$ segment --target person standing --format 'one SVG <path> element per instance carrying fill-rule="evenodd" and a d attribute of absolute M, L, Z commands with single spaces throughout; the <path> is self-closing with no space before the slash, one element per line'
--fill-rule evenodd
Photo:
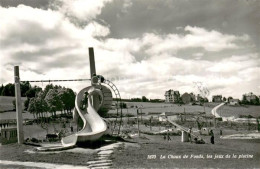
<path fill-rule="evenodd" d="M 214 134 L 212 129 L 210 132 L 211 138 L 212 139 L 210 139 L 212 144 L 214 144 Z"/>
<path fill-rule="evenodd" d="M 167 140 L 170 141 L 171 139 L 169 133 L 169 129 L 167 132 Z"/>
<path fill-rule="evenodd" d="M 192 139 L 191 135 L 192 131 L 192 127 L 190 127 L 188 131 L 189 142 L 190 141 L 192 144 Z"/>

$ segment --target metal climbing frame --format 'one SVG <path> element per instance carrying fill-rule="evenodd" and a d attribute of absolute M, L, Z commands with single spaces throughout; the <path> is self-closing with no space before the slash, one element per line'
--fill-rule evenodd
<path fill-rule="evenodd" d="M 120 134 L 120 130 L 122 123 L 122 103 L 120 93 L 116 86 L 110 81 L 106 79 L 102 82 L 107 85 L 112 89 L 114 93 L 116 98 L 117 108 L 116 107 L 117 111 L 116 120 L 114 124 L 114 125 L 112 132 L 113 135 L 113 132 L 115 129 L 117 122 L 119 112 L 120 110 L 120 120 L 119 124 L 118 135 Z"/>

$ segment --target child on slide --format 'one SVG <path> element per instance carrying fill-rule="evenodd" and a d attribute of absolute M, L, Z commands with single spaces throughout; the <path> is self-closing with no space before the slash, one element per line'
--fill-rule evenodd
<path fill-rule="evenodd" d="M 85 91 L 83 98 L 81 101 L 80 109 L 83 110 L 85 110 L 87 106 L 88 102 L 88 93 L 89 92 Z"/>

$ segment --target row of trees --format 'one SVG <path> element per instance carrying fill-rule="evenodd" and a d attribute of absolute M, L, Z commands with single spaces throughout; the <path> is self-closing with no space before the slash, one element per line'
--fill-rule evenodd
<path fill-rule="evenodd" d="M 3 85 L 3 83 L 0 87 L 0 96 L 15 96 L 15 85 L 11 83 L 6 84 L 8 85 Z M 21 95 L 22 97 L 26 97 L 27 96 L 26 92 L 31 88 L 31 86 L 29 82 L 21 82 L 20 86 L 21 90 Z"/>
<path fill-rule="evenodd" d="M 56 111 L 60 111 L 63 113 L 71 113 L 71 110 L 74 108 L 75 104 L 75 98 L 76 96 L 72 89 L 59 86 L 50 84 L 46 86 L 44 90 L 41 90 L 36 92 L 34 97 L 27 97 L 27 101 L 26 99 L 25 107 L 28 111 L 34 115 L 34 117 L 38 119 L 48 117 L 50 113 L 51 115 L 52 116 L 56 116 Z M 34 91 L 33 88 L 31 94 L 33 95 Z M 27 103 L 29 107 L 26 107 L 26 105 Z"/>
<path fill-rule="evenodd" d="M 21 82 L 21 96 L 27 98 L 24 103 L 25 110 L 27 110 L 34 115 L 35 118 L 40 118 L 50 116 L 47 114 L 51 114 L 52 116 L 56 116 L 56 112 L 59 111 L 66 113 L 70 112 L 71 114 L 71 110 L 75 107 L 75 99 L 76 95 L 72 89 L 59 86 L 51 84 L 47 85 L 44 90 L 41 87 L 37 86 L 33 86 L 33 88 L 29 82 Z M 15 88 L 14 84 L 10 83 L 6 85 L 1 85 L 0 90 L 0 95 L 3 96 L 15 96 Z M 13 102 L 15 109 L 15 99 Z"/>

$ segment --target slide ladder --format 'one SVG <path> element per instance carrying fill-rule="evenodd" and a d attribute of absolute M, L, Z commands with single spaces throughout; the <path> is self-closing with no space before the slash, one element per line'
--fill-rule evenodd
<path fill-rule="evenodd" d="M 105 84 L 109 86 L 113 91 L 115 95 L 116 103 L 116 109 L 117 111 L 116 118 L 113 129 L 112 130 L 112 135 L 114 130 L 115 130 L 117 122 L 119 115 L 120 112 L 120 118 L 118 131 L 118 135 L 120 134 L 120 130 L 122 123 L 122 103 L 120 93 L 118 89 L 115 85 L 115 84 L 110 81 L 106 79 L 102 82 Z"/>

